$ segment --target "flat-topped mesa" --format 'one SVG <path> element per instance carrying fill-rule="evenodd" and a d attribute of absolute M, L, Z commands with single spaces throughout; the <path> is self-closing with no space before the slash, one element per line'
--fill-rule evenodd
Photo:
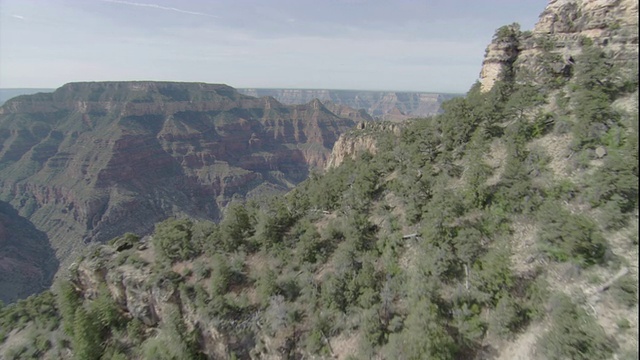
<path fill-rule="evenodd" d="M 559 74 L 568 71 L 574 58 L 581 53 L 585 39 L 604 50 L 610 57 L 612 61 L 624 67 L 632 63 L 637 65 L 638 59 L 638 0 L 551 0 L 540 16 L 539 20 L 532 31 L 520 32 L 518 28 L 507 26 L 500 28 L 487 48 L 480 75 L 481 91 L 489 91 L 502 76 L 510 76 L 527 73 L 530 79 L 544 79 L 549 71 Z M 546 56 L 545 61 L 553 61 L 549 64 L 542 64 L 541 55 L 547 53 L 555 56 Z"/>

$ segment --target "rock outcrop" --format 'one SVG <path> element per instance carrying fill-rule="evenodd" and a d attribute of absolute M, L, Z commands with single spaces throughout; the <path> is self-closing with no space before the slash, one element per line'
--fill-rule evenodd
<path fill-rule="evenodd" d="M 302 104 L 307 103 L 314 99 L 319 99 L 327 106 L 343 105 L 357 110 L 364 109 L 370 116 L 387 121 L 402 121 L 410 118 L 431 116 L 440 113 L 440 106 L 442 102 L 457 96 L 452 94 L 444 94 L 413 92 L 373 91 L 339 90 L 288 89 L 255 89 L 245 88 L 237 90 L 244 94 L 257 97 L 270 96 L 285 104 Z"/>
<path fill-rule="evenodd" d="M 540 17 L 532 32 L 520 32 L 512 26 L 506 26 L 498 30 L 487 50 L 480 75 L 480 81 L 483 91 L 488 91 L 499 78 L 513 70 L 527 69 L 529 79 L 545 79 L 549 72 L 561 73 L 569 70 L 573 60 L 582 50 L 583 42 L 588 41 L 601 48 L 608 54 L 614 63 L 629 68 L 632 63 L 637 69 L 638 55 L 638 0 L 551 0 Z M 541 59 L 548 60 L 549 64 L 542 64 Z M 543 52 L 550 55 L 545 58 Z"/>
<path fill-rule="evenodd" d="M 54 92 L 20 96 L 7 101 L 0 110 L 0 200 L 8 202 L 39 229 L 47 233 L 59 259 L 66 260 L 76 248 L 85 243 L 108 240 L 127 231 L 143 234 L 149 232 L 153 224 L 167 217 L 182 214 L 197 218 L 218 219 L 221 208 L 234 196 L 251 196 L 265 189 L 283 191 L 305 179 L 310 168 L 324 168 L 334 143 L 342 133 L 353 126 L 354 120 L 333 114 L 318 100 L 303 105 L 287 106 L 270 97 L 256 98 L 240 94 L 229 86 L 196 83 L 139 82 L 69 83 Z M 355 112 L 358 121 L 363 115 Z"/>
<path fill-rule="evenodd" d="M 360 155 L 368 152 L 374 156 L 377 152 L 377 139 L 380 134 L 385 133 L 391 133 L 395 136 L 400 136 L 403 125 L 387 122 L 360 122 L 352 130 L 341 135 L 334 145 L 331 154 L 327 163 L 327 169 L 339 166 L 348 158 L 355 159 Z"/>
<path fill-rule="evenodd" d="M 171 320 L 172 313 L 178 313 L 186 331 L 198 333 L 198 350 L 211 359 L 225 359 L 232 350 L 240 358 L 266 358 L 283 359 L 287 357 L 279 356 L 277 348 L 262 348 L 262 354 L 250 356 L 258 338 L 268 341 L 270 337 L 266 331 L 261 331 L 260 320 L 263 312 L 258 309 L 242 316 L 231 319 L 227 317 L 217 317 L 213 320 L 211 315 L 193 293 L 193 286 L 196 281 L 195 277 L 181 274 L 177 265 L 158 271 L 158 267 L 154 260 L 156 254 L 150 237 L 146 237 L 129 249 L 122 250 L 112 244 L 99 245 L 95 244 L 85 252 L 86 256 L 70 265 L 67 279 L 72 285 L 81 301 L 91 301 L 104 294 L 112 299 L 119 314 L 129 321 L 135 319 L 141 323 L 146 337 L 164 337 L 163 329 Z"/>
<path fill-rule="evenodd" d="M 89 257 L 71 265 L 68 278 L 82 299 L 95 299 L 101 291 L 107 290 L 121 311 L 127 314 L 131 318 L 137 319 L 147 326 L 156 326 L 166 313 L 166 308 L 171 305 L 176 305 L 177 289 L 171 285 L 170 278 L 154 277 L 149 266 L 145 266 L 124 264 L 119 267 L 116 263 L 119 252 L 111 246 L 97 246 Z"/>

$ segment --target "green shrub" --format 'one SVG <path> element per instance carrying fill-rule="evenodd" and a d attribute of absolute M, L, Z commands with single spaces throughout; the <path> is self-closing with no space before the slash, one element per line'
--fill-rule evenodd
<path fill-rule="evenodd" d="M 213 264 L 211 267 L 211 274 L 210 278 L 211 284 L 211 293 L 214 295 L 223 295 L 227 293 L 228 289 L 232 282 L 232 272 L 227 259 L 224 255 L 216 254 L 213 260 L 214 260 Z"/>
<path fill-rule="evenodd" d="M 489 332 L 490 332 L 504 339 L 511 338 L 522 320 L 520 316 L 520 310 L 517 304 L 511 296 L 505 293 L 499 300 L 495 308 L 489 321 Z"/>
<path fill-rule="evenodd" d="M 57 293 L 56 299 L 63 321 L 63 328 L 66 334 L 73 337 L 74 331 L 75 313 L 77 308 L 81 306 L 82 302 L 80 296 L 73 286 L 69 281 L 61 281 Z"/>
<path fill-rule="evenodd" d="M 117 304 L 111 296 L 110 292 L 106 285 L 101 284 L 98 289 L 98 296 L 91 303 L 91 313 L 97 318 L 103 329 L 114 330 L 123 326 L 125 322 L 125 320 L 121 313 Z"/>
<path fill-rule="evenodd" d="M 599 218 L 600 222 L 606 230 L 618 230 L 622 228 L 626 225 L 628 220 L 628 216 L 622 212 L 619 205 L 619 201 L 615 199 L 610 200 L 603 206 L 601 208 L 601 212 Z"/>
<path fill-rule="evenodd" d="M 458 351 L 458 347 L 446 330 L 442 321 L 438 318 L 436 305 L 427 302 L 413 305 L 406 319 L 404 330 L 400 333 L 395 333 L 390 335 L 388 344 L 386 351 L 389 359 L 419 359 L 450 360 L 455 359 Z"/>
<path fill-rule="evenodd" d="M 470 306 L 465 302 L 460 305 L 453 308 L 452 312 L 453 324 L 456 328 L 458 335 L 457 344 L 469 347 L 467 348 L 472 348 L 481 340 L 485 333 L 486 325 L 481 319 L 480 312 L 480 307 L 475 304 Z"/>
<path fill-rule="evenodd" d="M 616 322 L 616 324 L 619 330 L 625 330 L 629 329 L 631 325 L 630 324 L 629 320 L 625 318 L 619 318 Z"/>
<path fill-rule="evenodd" d="M 617 281 L 612 285 L 610 290 L 615 300 L 619 303 L 628 307 L 632 307 L 637 304 L 638 300 L 637 296 L 638 286 L 637 282 L 630 275 L 626 275 L 628 276 L 623 277 Z"/>
<path fill-rule="evenodd" d="M 509 25 L 505 25 L 497 29 L 493 37 L 493 42 L 500 41 L 516 41 L 521 33 L 520 28 L 520 24 L 516 23 L 513 23 Z"/>
<path fill-rule="evenodd" d="M 634 159 L 633 154 L 628 151 L 609 151 L 602 168 L 597 171 L 590 179 L 589 184 L 590 188 L 589 197 L 592 204 L 596 206 L 600 206 L 611 202 L 620 209 L 621 212 L 626 213 L 631 211 L 636 208 L 638 201 L 638 166 L 637 151 Z"/>
<path fill-rule="evenodd" d="M 503 243 L 493 247 L 475 263 L 472 271 L 474 276 L 471 276 L 472 284 L 477 286 L 478 289 L 491 297 L 491 303 L 495 305 L 504 294 L 510 290 L 514 283 L 514 278 L 511 266 L 511 251 L 507 243 Z"/>
<path fill-rule="evenodd" d="M 145 326 L 138 318 L 132 318 L 127 324 L 126 332 L 127 334 L 127 338 L 137 345 L 141 344 L 144 337 Z"/>
<path fill-rule="evenodd" d="M 156 250 L 161 257 L 167 259 L 172 262 L 191 259 L 197 255 L 200 251 L 192 241 L 192 233 L 191 229 L 193 225 L 192 221 L 184 219 L 169 219 L 157 224 L 153 237 L 153 241 Z"/>
<path fill-rule="evenodd" d="M 566 295 L 558 295 L 551 300 L 552 308 L 550 316 L 552 321 L 550 330 L 540 337 L 537 343 L 538 351 L 550 360 L 572 359 L 577 360 L 606 359 L 612 354 L 615 346 L 614 342 L 608 338 L 601 326 L 581 308 L 572 303 Z"/>
<path fill-rule="evenodd" d="M 93 314 L 85 310 L 84 307 L 80 306 L 76 310 L 74 318 L 72 344 L 75 357 L 80 360 L 88 360 L 99 359 L 102 353 L 100 323 Z"/>
<path fill-rule="evenodd" d="M 537 213 L 539 228 L 538 237 L 542 250 L 558 261 L 573 261 L 581 265 L 590 265 L 602 262 L 606 248 L 606 243 L 600 231 L 594 222 L 585 215 L 577 215 L 571 213 L 555 201 L 546 201 Z"/>

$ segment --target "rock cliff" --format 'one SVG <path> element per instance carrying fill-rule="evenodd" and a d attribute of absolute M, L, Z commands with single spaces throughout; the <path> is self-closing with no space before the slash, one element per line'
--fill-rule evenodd
<path fill-rule="evenodd" d="M 396 136 L 400 136 L 402 129 L 402 125 L 388 122 L 359 122 L 355 128 L 341 135 L 334 145 L 331 154 L 327 163 L 327 169 L 337 167 L 341 164 L 348 158 L 354 159 L 358 156 L 367 152 L 373 155 L 377 154 L 377 138 L 383 133 L 390 133 Z"/>
<path fill-rule="evenodd" d="M 269 97 L 259 99 L 240 94 L 228 86 L 197 83 L 137 82 L 70 83 L 51 93 L 21 96 L 9 100 L 0 109 L 0 199 L 9 203 L 40 230 L 47 233 L 59 259 L 66 260 L 75 248 L 85 243 L 105 241 L 125 232 L 147 233 L 156 222 L 168 217 L 182 214 L 197 218 L 218 219 L 221 208 L 234 196 L 251 196 L 262 191 L 285 190 L 306 178 L 310 168 L 324 168 L 333 144 L 342 133 L 354 125 L 354 120 L 333 114 L 318 99 L 302 105 L 286 106 Z M 362 114 L 354 112 L 358 121 Z"/>
<path fill-rule="evenodd" d="M 363 109 L 371 116 L 382 120 L 395 121 L 401 121 L 413 117 L 425 117 L 439 113 L 441 103 L 456 96 L 452 94 L 445 94 L 410 92 L 374 91 L 334 90 L 290 89 L 256 89 L 244 88 L 237 90 L 244 94 L 257 97 L 270 96 L 285 104 L 303 104 L 317 98 L 326 104 L 329 102 L 336 105 L 345 105 L 354 109 Z"/>
<path fill-rule="evenodd" d="M 539 20 L 532 31 L 520 32 L 516 24 L 500 28 L 487 48 L 480 76 L 480 81 L 483 91 L 488 91 L 500 77 L 511 72 L 524 69 L 528 71 L 520 71 L 521 76 L 526 76 L 530 79 L 547 79 L 549 73 L 560 73 L 569 71 L 574 59 L 580 52 L 585 41 L 591 42 L 609 54 L 613 62 L 623 67 L 637 68 L 638 56 L 638 0 L 551 0 L 540 16 Z"/>

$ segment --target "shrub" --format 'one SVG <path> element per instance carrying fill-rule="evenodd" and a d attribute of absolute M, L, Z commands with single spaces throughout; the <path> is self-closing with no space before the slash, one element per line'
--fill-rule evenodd
<path fill-rule="evenodd" d="M 226 257 L 220 254 L 216 254 L 214 258 L 214 263 L 211 268 L 211 291 L 212 295 L 222 295 L 226 294 L 230 285 L 231 285 L 233 272 L 232 272 Z"/>
<path fill-rule="evenodd" d="M 426 301 L 415 306 L 411 309 L 407 317 L 404 330 L 400 333 L 395 333 L 390 335 L 389 342 L 387 349 L 389 359 L 422 359 L 445 360 L 454 359 L 458 349 L 454 341 L 447 332 L 442 322 L 437 315 L 437 306 Z"/>
<path fill-rule="evenodd" d="M 573 359 L 575 360 L 608 359 L 614 349 L 614 342 L 608 338 L 600 325 L 582 309 L 577 306 L 565 295 L 558 295 L 552 299 L 553 308 L 551 312 L 552 323 L 550 330 L 538 339 L 537 346 L 538 350 L 549 360 Z"/>
<path fill-rule="evenodd" d="M 545 314 L 545 307 L 549 297 L 548 283 L 541 275 L 526 286 L 524 304 L 523 304 L 525 316 L 529 319 L 541 319 Z"/>
<path fill-rule="evenodd" d="M 461 305 L 455 307 L 452 311 L 453 322 L 456 327 L 458 334 L 458 344 L 464 344 L 469 347 L 473 347 L 475 343 L 481 340 L 485 333 L 486 325 L 482 321 L 480 315 L 480 308 L 475 304 L 471 305 L 471 308 L 466 302 Z"/>
<path fill-rule="evenodd" d="M 605 254 L 606 246 L 605 240 L 595 223 L 586 216 L 572 214 L 556 202 L 548 201 L 542 205 L 537 214 L 540 229 L 538 237 L 542 250 L 558 261 L 565 261 L 570 260 L 582 265 L 590 265 L 601 262 Z"/>
<path fill-rule="evenodd" d="M 638 286 L 637 281 L 628 275 L 615 282 L 611 287 L 611 291 L 614 298 L 618 302 L 628 307 L 633 307 L 638 301 L 637 296 Z"/>
<path fill-rule="evenodd" d="M 516 329 L 521 320 L 517 304 L 511 296 L 506 294 L 500 298 L 492 315 L 489 321 L 489 332 L 490 332 L 502 338 L 506 339 L 510 337 Z"/>
<path fill-rule="evenodd" d="M 624 213 L 630 212 L 636 207 L 638 200 L 638 159 L 633 157 L 633 153 L 626 151 L 610 151 L 605 160 L 603 167 L 598 171 L 594 175 L 589 183 L 590 187 L 590 200 L 593 205 L 597 206 L 604 205 L 611 201 Z"/>
<path fill-rule="evenodd" d="M 96 320 L 92 313 L 86 311 L 81 305 L 76 310 L 74 318 L 72 344 L 73 350 L 76 358 L 82 360 L 99 359 L 102 353 L 99 324 Z"/>
<path fill-rule="evenodd" d="M 629 329 L 631 325 L 630 324 L 629 320 L 625 318 L 619 318 L 616 322 L 617 327 L 621 330 L 625 330 Z"/>
<path fill-rule="evenodd" d="M 103 329 L 111 329 L 120 328 L 124 323 L 124 319 L 114 299 L 112 298 L 109 290 L 105 284 L 101 284 L 99 287 L 99 294 L 96 299 L 91 302 L 91 313 L 97 318 Z"/>
<path fill-rule="evenodd" d="M 196 256 L 199 252 L 192 240 L 192 233 L 191 229 L 194 223 L 189 220 L 183 219 L 169 219 L 157 224 L 153 237 L 153 242 L 157 251 L 161 257 L 172 261 L 170 262 L 187 260 Z"/>
<path fill-rule="evenodd" d="M 74 323 L 76 310 L 82 303 L 80 296 L 76 291 L 72 284 L 68 281 L 62 281 L 59 286 L 56 298 L 59 310 L 62 316 L 64 327 L 63 325 L 64 332 L 68 335 L 73 336 L 74 332 Z"/>
<path fill-rule="evenodd" d="M 623 213 L 618 204 L 619 202 L 614 199 L 612 201 L 608 201 L 605 205 L 601 207 L 601 211 L 599 219 L 604 228 L 608 230 L 618 230 L 624 227 L 627 223 L 628 218 L 626 214 Z"/>

